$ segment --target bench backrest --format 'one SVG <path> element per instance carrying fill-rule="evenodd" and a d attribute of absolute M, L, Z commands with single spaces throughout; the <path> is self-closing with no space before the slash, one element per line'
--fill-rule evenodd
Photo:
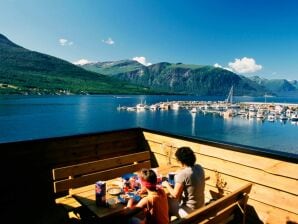
<path fill-rule="evenodd" d="M 118 177 L 125 173 L 129 173 L 137 171 L 143 168 L 151 168 L 150 155 L 150 151 L 142 151 L 144 152 L 133 153 L 125 155 L 99 160 L 67 166 L 56 168 L 52 170 L 53 179 L 54 183 L 54 192 L 56 193 L 65 192 L 72 188 L 76 188 L 92 184 L 99 180 L 106 180 Z"/>
<path fill-rule="evenodd" d="M 218 223 L 222 223 L 222 221 L 227 219 L 231 217 L 232 215 L 236 215 L 240 214 L 241 216 L 242 223 L 246 222 L 245 221 L 245 209 L 247 202 L 248 198 L 248 194 L 250 193 L 252 185 L 253 184 L 249 183 L 244 186 L 233 192 L 211 203 L 201 208 L 194 211 L 184 218 L 175 220 L 173 223 L 175 224 L 204 223 L 214 223 L 214 224 Z"/>

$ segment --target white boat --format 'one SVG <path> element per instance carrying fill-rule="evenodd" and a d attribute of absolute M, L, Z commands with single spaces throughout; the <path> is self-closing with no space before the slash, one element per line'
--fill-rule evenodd
<path fill-rule="evenodd" d="M 274 122 L 276 118 L 275 114 L 269 113 L 271 114 L 268 114 L 267 120 L 273 122 Z"/>
<path fill-rule="evenodd" d="M 280 116 L 280 120 L 288 120 L 288 118 L 283 112 Z"/>
<path fill-rule="evenodd" d="M 265 114 L 264 110 L 260 109 L 257 111 L 256 117 L 259 119 L 264 119 L 265 118 Z"/>
<path fill-rule="evenodd" d="M 222 113 L 224 118 L 233 117 L 237 115 L 237 111 L 233 109 L 229 109 L 223 112 Z"/>
<path fill-rule="evenodd" d="M 154 104 L 150 106 L 150 110 L 154 111 L 157 110 L 158 106 L 155 104 Z"/>
<path fill-rule="evenodd" d="M 125 106 L 120 106 L 120 104 L 117 108 L 117 110 L 127 110 L 127 107 Z"/>
<path fill-rule="evenodd" d="M 160 110 L 168 110 L 169 108 L 169 104 L 167 103 L 160 103 L 159 106 Z"/>
<path fill-rule="evenodd" d="M 295 114 L 292 114 L 290 119 L 292 120 L 290 121 L 295 121 L 293 122 L 298 121 L 298 113 L 294 113 Z"/>
<path fill-rule="evenodd" d="M 252 105 L 250 105 L 249 110 L 249 118 L 253 118 L 256 117 L 257 113 L 257 109 Z"/>
<path fill-rule="evenodd" d="M 197 112 L 197 108 L 195 107 L 194 107 L 189 111 L 192 113 L 196 113 Z"/>
<path fill-rule="evenodd" d="M 136 108 L 134 107 L 127 107 L 126 110 L 129 111 L 136 111 Z"/>
<path fill-rule="evenodd" d="M 147 107 L 147 105 L 142 103 L 136 105 L 136 110 L 139 111 L 144 111 Z"/>
<path fill-rule="evenodd" d="M 286 115 L 287 117 L 291 117 L 293 113 L 294 112 L 290 109 L 287 109 L 286 111 Z"/>
<path fill-rule="evenodd" d="M 179 103 L 174 103 L 172 104 L 171 105 L 171 109 L 174 110 L 179 110 L 180 106 Z"/>

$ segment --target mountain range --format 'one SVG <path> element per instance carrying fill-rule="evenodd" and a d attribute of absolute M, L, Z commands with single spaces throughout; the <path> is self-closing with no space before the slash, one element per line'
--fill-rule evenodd
<path fill-rule="evenodd" d="M 163 62 L 147 66 L 142 65 L 136 61 L 130 60 L 123 60 L 119 61 L 116 61 L 93 63 L 82 65 L 85 69 L 116 78 L 120 80 L 127 81 L 137 85 L 141 85 L 159 91 L 166 91 L 172 93 L 204 95 L 226 95 L 233 84 L 234 87 L 234 93 L 237 95 L 264 95 L 267 90 L 261 85 L 245 77 L 220 68 L 216 68 L 212 66 L 190 65 L 179 63 L 172 64 L 174 63 Z"/>
<path fill-rule="evenodd" d="M 48 55 L 26 49 L 14 43 L 0 33 L 0 94 L 112 94 L 179 94 L 212 95 L 227 95 L 232 85 L 234 88 L 234 94 L 240 96 L 244 95 L 257 96 L 268 94 L 275 95 L 291 93 L 298 94 L 298 85 L 296 80 L 291 82 L 286 80 L 270 80 L 261 78 L 256 76 L 249 78 L 245 76 L 239 75 L 224 69 L 206 65 L 191 65 L 180 63 L 176 63 L 160 62 L 149 66 L 145 66 L 134 60 L 126 60 L 102 62 L 90 63 L 82 65 L 76 65 L 61 59 Z"/>
<path fill-rule="evenodd" d="M 17 45 L 4 36 L 0 34 L 0 94 L 85 94 L 149 94 L 154 92 L 143 87 L 133 85 L 129 83 L 114 79 L 110 77 L 96 73 L 88 71 L 69 62 L 52 56 L 29 50 Z"/>

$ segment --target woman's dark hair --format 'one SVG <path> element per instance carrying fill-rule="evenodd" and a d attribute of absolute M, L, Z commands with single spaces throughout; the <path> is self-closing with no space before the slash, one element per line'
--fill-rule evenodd
<path fill-rule="evenodd" d="M 153 170 L 149 169 L 142 169 L 141 172 L 141 179 L 155 185 L 157 184 L 157 176 L 155 172 Z"/>
<path fill-rule="evenodd" d="M 183 164 L 187 165 L 188 166 L 194 166 L 195 162 L 196 162 L 196 158 L 194 153 L 192 149 L 188 147 L 182 147 L 178 148 L 175 154 L 176 158 Z"/>

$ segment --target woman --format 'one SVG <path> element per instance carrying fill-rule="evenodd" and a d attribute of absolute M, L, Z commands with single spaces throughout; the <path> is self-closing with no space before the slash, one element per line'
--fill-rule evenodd
<path fill-rule="evenodd" d="M 150 223 L 155 224 L 168 224 L 169 222 L 168 209 L 168 205 L 167 196 L 164 190 L 156 185 L 157 183 L 157 178 L 156 174 L 153 170 L 149 169 L 142 169 L 141 172 L 140 177 L 142 188 L 146 190 L 148 194 L 147 196 L 143 198 L 134 206 L 134 200 L 130 199 L 127 204 L 127 208 L 142 208 L 145 212 L 149 214 L 150 218 Z M 131 223 L 147 223 L 146 218 L 143 220 L 135 218 L 131 219 Z"/>
<path fill-rule="evenodd" d="M 196 159 L 194 152 L 188 147 L 181 147 L 176 150 L 175 156 L 180 163 L 183 169 L 177 172 L 174 179 L 175 183 L 174 188 L 166 180 L 161 184 L 166 187 L 172 198 L 173 199 L 169 199 L 170 215 L 175 215 L 180 217 L 184 217 L 194 210 L 203 206 L 204 204 L 205 173 L 203 169 L 200 165 L 196 164 L 195 165 Z"/>

